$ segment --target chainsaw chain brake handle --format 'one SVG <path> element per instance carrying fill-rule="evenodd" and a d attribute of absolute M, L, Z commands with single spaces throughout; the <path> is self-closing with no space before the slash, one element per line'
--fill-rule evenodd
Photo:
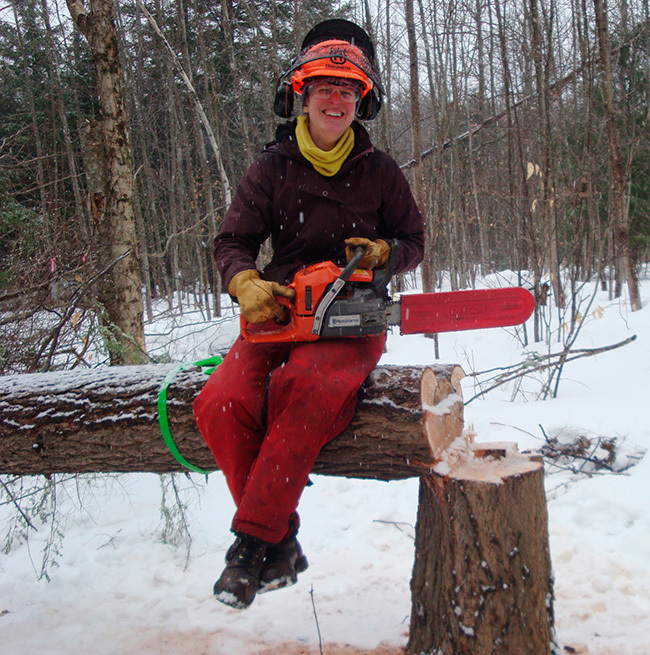
<path fill-rule="evenodd" d="M 398 242 L 394 239 L 390 244 L 390 255 L 385 267 L 374 271 L 362 270 L 356 268 L 366 250 L 362 246 L 357 247 L 350 261 L 342 270 L 331 261 L 316 264 L 298 272 L 289 287 L 296 290 L 296 297 L 294 301 L 281 297 L 276 297 L 278 303 L 289 310 L 289 321 L 285 324 L 280 324 L 270 321 L 260 325 L 249 324 L 241 316 L 240 320 L 241 334 L 247 340 L 254 343 L 273 343 L 307 341 L 313 341 L 319 338 L 325 314 L 347 281 L 368 283 L 382 298 L 388 299 L 387 285 L 392 276 L 398 252 Z"/>
<path fill-rule="evenodd" d="M 312 334 L 316 336 L 320 335 L 325 314 L 341 289 L 350 278 L 356 269 L 357 266 L 363 257 L 365 250 L 363 246 L 358 246 L 355 250 L 353 256 L 318 304 L 314 317 L 312 329 Z"/>

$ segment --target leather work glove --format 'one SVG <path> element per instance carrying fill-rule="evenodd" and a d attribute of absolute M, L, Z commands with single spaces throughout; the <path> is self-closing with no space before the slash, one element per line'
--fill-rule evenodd
<path fill-rule="evenodd" d="M 361 237 L 353 237 L 345 240 L 346 248 L 346 258 L 348 262 L 352 259 L 355 249 L 360 246 L 365 248 L 364 254 L 358 266 L 361 269 L 371 270 L 375 268 L 384 266 L 389 258 L 390 248 L 386 242 L 380 239 L 373 241 L 369 239 Z"/>
<path fill-rule="evenodd" d="M 228 292 L 237 298 L 243 317 L 249 322 L 255 324 L 261 324 L 271 319 L 286 323 L 288 318 L 288 310 L 277 302 L 275 295 L 291 299 L 295 298 L 295 290 L 277 283 L 261 279 L 258 270 L 250 269 L 239 272 L 233 277 L 228 288 Z"/>

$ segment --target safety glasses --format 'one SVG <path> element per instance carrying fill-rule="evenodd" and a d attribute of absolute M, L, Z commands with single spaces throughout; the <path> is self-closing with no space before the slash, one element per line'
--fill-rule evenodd
<path fill-rule="evenodd" d="M 327 84 L 317 84 L 309 86 L 309 94 L 323 100 L 326 100 L 331 98 L 336 91 L 342 101 L 348 103 L 357 102 L 361 97 L 361 93 L 357 88 L 348 86 L 342 86 Z"/>

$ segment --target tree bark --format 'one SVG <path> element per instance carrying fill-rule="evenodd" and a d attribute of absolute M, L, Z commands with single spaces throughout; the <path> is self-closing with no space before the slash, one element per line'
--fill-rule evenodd
<path fill-rule="evenodd" d="M 99 289 L 99 300 L 105 311 L 102 318 L 106 328 L 105 342 L 110 355 L 111 364 L 137 364 L 146 361 L 144 340 L 142 292 L 135 225 L 133 160 L 124 100 L 122 67 L 120 62 L 114 21 L 112 0 L 92 0 L 88 11 L 81 0 L 66 0 L 74 23 L 86 38 L 91 48 L 97 81 L 98 98 L 102 116 L 103 147 L 106 160 L 106 178 L 105 203 L 97 223 L 97 246 L 101 251 L 99 268 L 110 262 L 115 262 Z"/>
<path fill-rule="evenodd" d="M 62 472 L 108 472 L 147 471 L 159 473 L 187 470 L 173 458 L 161 436 L 157 415 L 157 395 L 163 379 L 175 367 L 167 365 L 145 365 L 134 367 L 112 367 L 88 370 L 0 377 L 0 473 L 19 475 L 52 474 Z M 357 415 L 348 429 L 324 449 L 314 468 L 315 473 L 384 480 L 418 476 L 431 460 L 430 451 L 422 432 L 422 412 L 419 391 L 422 367 L 377 367 L 363 388 Z M 216 464 L 195 425 L 191 404 L 207 378 L 197 368 L 177 374 L 168 390 L 168 412 L 171 431 L 179 451 L 189 462 L 206 470 L 216 470 Z"/>
<path fill-rule="evenodd" d="M 630 229 L 626 201 L 626 177 L 621 159 L 617 121 L 618 117 L 615 108 L 606 1 L 602 0 L 594 0 L 595 13 L 602 78 L 603 103 L 607 127 L 610 173 L 610 187 L 609 210 L 619 256 L 621 271 L 628 284 L 630 303 L 632 311 L 640 310 L 642 305 L 634 263 L 630 251 Z"/>

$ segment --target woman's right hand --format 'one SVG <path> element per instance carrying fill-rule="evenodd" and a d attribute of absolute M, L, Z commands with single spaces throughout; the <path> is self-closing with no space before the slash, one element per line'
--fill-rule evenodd
<path fill-rule="evenodd" d="M 241 309 L 241 313 L 245 320 L 253 324 L 261 324 L 273 319 L 281 323 L 286 323 L 288 318 L 288 310 L 279 304 L 274 296 L 279 296 L 291 299 L 295 298 L 295 289 L 261 279 L 258 270 L 250 269 L 239 272 L 233 277 L 228 288 L 228 292 L 236 297 Z"/>

